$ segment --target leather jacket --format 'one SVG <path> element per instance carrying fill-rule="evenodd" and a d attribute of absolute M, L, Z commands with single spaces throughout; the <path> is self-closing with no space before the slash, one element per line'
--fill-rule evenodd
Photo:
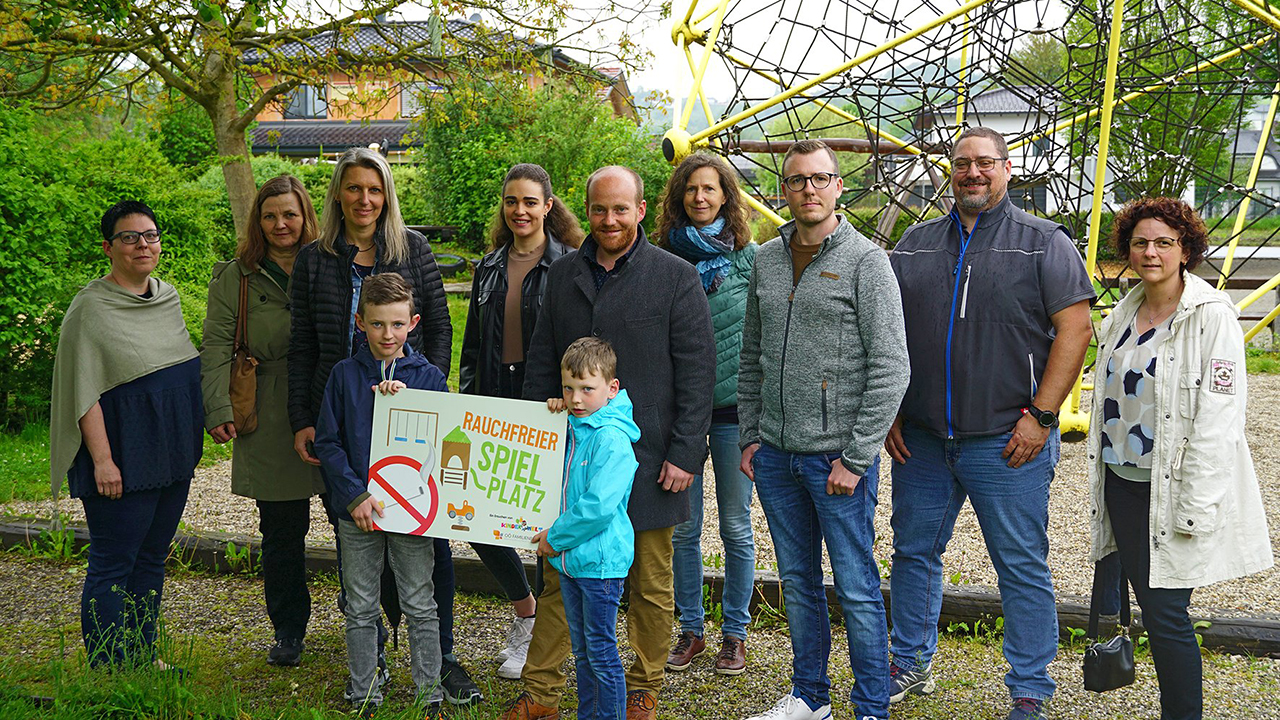
<path fill-rule="evenodd" d="M 498 372 L 501 361 L 504 326 L 504 313 L 507 291 L 507 271 L 508 245 L 486 254 L 476 266 L 460 358 L 459 373 L 460 393 L 496 396 L 498 390 Z M 523 351 L 527 353 L 542 302 L 548 270 L 555 259 L 575 251 L 548 234 L 546 246 L 541 259 L 527 274 L 522 283 L 521 321 Z"/>

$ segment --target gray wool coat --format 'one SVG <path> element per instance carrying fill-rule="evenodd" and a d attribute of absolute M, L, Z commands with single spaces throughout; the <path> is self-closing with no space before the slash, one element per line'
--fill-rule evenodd
<path fill-rule="evenodd" d="M 634 447 L 639 464 L 629 502 L 629 516 L 636 531 L 671 527 L 687 520 L 690 514 L 687 491 L 672 494 L 657 483 L 664 460 L 690 473 L 701 474 L 706 456 L 715 378 L 715 347 L 707 298 L 692 264 L 650 244 L 640 228 L 637 247 L 618 273 L 610 277 L 598 292 L 587 259 L 576 251 L 562 256 L 550 267 L 542 307 L 526 359 L 524 397 L 534 401 L 561 396 L 560 360 L 569 343 L 592 334 L 610 341 L 618 357 L 617 376 L 634 404 L 634 420 L 642 432 Z"/>

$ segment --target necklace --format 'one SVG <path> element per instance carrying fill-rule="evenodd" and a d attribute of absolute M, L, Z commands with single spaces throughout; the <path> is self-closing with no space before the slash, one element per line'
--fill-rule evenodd
<path fill-rule="evenodd" d="M 375 244 L 371 243 L 367 248 L 361 247 L 357 244 L 355 245 L 360 253 L 369 252 L 374 248 Z"/>
<path fill-rule="evenodd" d="M 1147 313 L 1147 321 L 1150 326 L 1155 326 L 1158 319 L 1177 306 L 1178 299 L 1176 297 L 1171 304 L 1157 311 L 1153 307 L 1149 307 Z"/>

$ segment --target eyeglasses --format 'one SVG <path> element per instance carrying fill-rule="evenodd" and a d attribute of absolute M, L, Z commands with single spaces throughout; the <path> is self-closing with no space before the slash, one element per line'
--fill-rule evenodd
<path fill-rule="evenodd" d="M 1007 161 L 1008 157 L 998 157 L 981 156 L 977 158 L 958 157 L 951 160 L 952 170 L 956 173 L 962 173 L 968 171 L 971 166 L 976 165 L 980 171 L 989 171 L 995 168 L 997 163 Z"/>
<path fill-rule="evenodd" d="M 808 176 L 802 175 L 795 175 L 784 178 L 783 181 L 787 188 L 793 192 L 799 192 L 803 191 L 808 183 L 812 183 L 815 190 L 819 190 L 827 188 L 838 175 L 831 173 L 816 173 Z"/>
<path fill-rule="evenodd" d="M 162 233 L 159 229 L 155 229 L 139 233 L 135 231 L 122 231 L 117 233 L 110 238 L 114 241 L 118 239 L 122 244 L 129 245 L 137 244 L 140 240 L 144 240 L 149 244 L 154 244 L 160 242 Z"/>
<path fill-rule="evenodd" d="M 1169 252 L 1179 244 L 1179 239 L 1164 237 L 1159 237 L 1150 240 L 1146 238 L 1136 237 L 1132 237 L 1129 243 L 1130 249 L 1140 252 L 1145 252 L 1152 244 L 1158 252 L 1162 254 Z"/>

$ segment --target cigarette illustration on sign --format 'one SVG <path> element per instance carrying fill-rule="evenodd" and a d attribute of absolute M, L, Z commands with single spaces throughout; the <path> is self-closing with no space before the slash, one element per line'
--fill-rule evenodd
<path fill-rule="evenodd" d="M 375 395 L 368 491 L 383 504 L 384 517 L 376 518 L 375 527 L 383 531 L 492 543 L 529 549 L 529 538 L 552 524 L 559 513 L 567 424 L 565 415 L 549 413 L 544 403 L 406 389 L 393 396 Z"/>

